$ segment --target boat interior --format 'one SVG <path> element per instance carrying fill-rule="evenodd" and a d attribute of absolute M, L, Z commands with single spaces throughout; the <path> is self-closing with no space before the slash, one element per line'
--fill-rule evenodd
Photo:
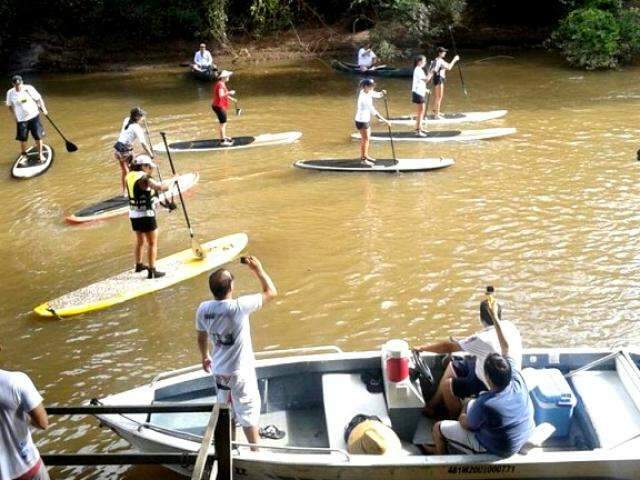
<path fill-rule="evenodd" d="M 393 384 L 384 372 L 384 352 L 374 352 L 322 355 L 259 362 L 257 370 L 261 402 L 261 426 L 274 425 L 287 433 L 281 440 L 262 440 L 263 444 L 285 447 L 302 447 L 322 452 L 327 449 L 346 451 L 345 428 L 356 414 L 374 415 L 394 430 L 401 440 L 405 455 L 422 455 L 417 444 L 430 444 L 433 420 L 423 415 L 424 398 L 418 380 L 408 378 L 403 385 Z M 533 401 L 537 385 L 543 390 L 559 389 L 561 393 L 557 399 L 546 402 L 534 401 L 537 424 L 551 423 L 555 428 L 533 430 L 541 438 L 533 439 L 522 453 L 603 449 L 616 449 L 640 441 L 640 356 L 623 351 L 604 351 L 540 350 L 526 352 L 523 356 L 523 373 Z M 198 402 L 215 401 L 215 388 L 210 376 L 201 377 L 164 385 L 154 390 L 154 402 Z M 149 424 L 170 431 L 191 436 L 202 436 L 210 414 L 204 413 L 179 414 L 154 414 L 148 417 Z M 445 356 L 422 353 L 421 358 L 430 369 L 437 384 L 443 372 Z M 240 428 L 237 442 L 246 442 Z"/>

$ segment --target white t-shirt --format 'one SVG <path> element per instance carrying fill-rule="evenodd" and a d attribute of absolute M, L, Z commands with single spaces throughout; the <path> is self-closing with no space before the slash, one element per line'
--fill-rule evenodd
<path fill-rule="evenodd" d="M 484 363 L 487 357 L 493 353 L 500 353 L 501 351 L 497 335 L 495 331 L 495 327 L 491 326 L 482 330 L 476 334 L 470 336 L 457 342 L 463 350 L 475 356 L 476 357 L 475 372 L 477 376 L 488 386 L 484 371 Z M 509 345 L 509 355 L 514 361 L 518 369 L 521 369 L 522 359 L 522 343 L 520 334 L 516 326 L 510 321 L 504 320 L 500 322 L 505 337 Z"/>
<path fill-rule="evenodd" d="M 218 301 L 214 300 L 202 302 L 199 307 L 196 314 L 196 330 L 207 332 L 213 344 L 212 355 L 212 370 L 214 374 L 223 375 L 239 375 L 249 369 L 253 369 L 255 361 L 250 332 L 249 315 L 262 307 L 262 294 L 252 294 L 235 299 Z"/>
<path fill-rule="evenodd" d="M 194 56 L 194 63 L 201 67 L 210 67 L 213 63 L 213 59 L 211 53 L 206 49 L 203 54 L 199 49 Z"/>
<path fill-rule="evenodd" d="M 414 68 L 413 75 L 412 92 L 424 97 L 426 94 L 427 87 L 426 80 L 427 76 L 422 67 L 417 66 Z"/>
<path fill-rule="evenodd" d="M 20 477 L 34 467 L 40 457 L 37 449 L 31 438 L 28 413 L 42 403 L 43 399 L 27 375 L 23 373 L 0 370 L 0 479 L 14 479 Z"/>
<path fill-rule="evenodd" d="M 447 62 L 443 59 L 438 57 L 431 62 L 430 70 L 435 74 L 433 75 L 438 75 L 443 78 L 446 78 L 447 68 Z"/>
<path fill-rule="evenodd" d="M 358 66 L 368 68 L 372 66 L 373 62 L 377 57 L 374 52 L 370 48 L 368 51 L 361 47 L 358 52 Z"/>
<path fill-rule="evenodd" d="M 15 87 L 8 90 L 6 96 L 6 105 L 13 108 L 17 121 L 22 122 L 35 118 L 40 113 L 36 102 L 42 98 L 35 88 L 30 85 L 22 84 L 20 92 L 16 91 Z"/>
<path fill-rule="evenodd" d="M 382 98 L 383 96 L 382 92 L 377 92 L 373 90 L 367 93 L 363 90 L 361 90 L 358 97 L 357 104 L 357 109 L 355 117 L 355 121 L 365 123 L 371 121 L 371 116 L 379 115 L 378 111 L 374 108 L 373 99 L 376 98 Z"/>
<path fill-rule="evenodd" d="M 130 117 L 125 117 L 123 122 L 121 131 L 118 138 L 118 142 L 125 144 L 133 145 L 133 143 L 136 139 L 142 144 L 146 144 L 145 135 L 142 127 L 137 123 L 132 123 L 125 131 L 125 127 L 126 127 Z"/>

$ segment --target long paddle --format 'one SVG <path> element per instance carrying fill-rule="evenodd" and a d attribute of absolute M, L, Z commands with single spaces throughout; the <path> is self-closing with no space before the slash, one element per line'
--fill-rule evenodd
<path fill-rule="evenodd" d="M 194 237 L 194 235 L 188 215 L 182 193 L 178 182 L 176 182 L 176 186 L 178 191 L 180 200 L 185 218 L 188 228 L 191 239 L 191 247 L 194 254 L 197 258 L 201 259 L 205 259 L 205 253 L 200 244 Z M 172 159 L 169 146 L 167 142 L 165 132 L 159 132 L 163 140 L 173 175 L 176 176 L 176 171 Z"/>
<path fill-rule="evenodd" d="M 462 89 L 465 96 L 468 96 L 468 93 L 464 83 L 463 75 L 460 61 L 458 61 L 457 64 L 459 72 L 461 83 Z M 456 56 L 458 55 L 454 37 L 452 31 L 452 27 L 450 24 L 448 28 L 449 31 L 452 44 L 453 51 Z"/>
<path fill-rule="evenodd" d="M 148 142 L 149 142 L 149 147 L 154 157 L 156 156 L 154 151 L 146 118 L 144 118 L 144 126 Z M 173 199 L 173 195 L 171 195 L 171 198 L 167 200 L 166 206 L 164 203 L 160 202 L 161 205 L 165 207 L 171 212 L 177 208 Z M 159 162 L 156 163 L 157 166 L 158 176 L 161 183 L 163 183 L 163 181 L 160 169 Z M 176 178 L 175 183 L 178 183 L 178 180 Z"/>
<path fill-rule="evenodd" d="M 396 155 L 391 126 L 388 122 L 387 127 L 391 146 L 392 154 L 393 159 L 396 164 L 398 164 L 398 161 Z M 386 94 L 383 98 L 384 98 L 385 109 L 386 111 L 386 116 L 387 120 L 390 118 L 389 111 L 387 96 Z"/>
<path fill-rule="evenodd" d="M 38 110 L 45 115 L 47 119 L 58 133 L 65 142 L 66 149 L 69 153 L 77 151 L 78 147 L 73 143 L 68 140 L 57 126 L 49 116 L 49 115 L 43 112 L 42 108 L 38 104 Z M 29 91 L 25 90 L 28 95 L 30 96 L 33 101 L 37 103 Z"/>

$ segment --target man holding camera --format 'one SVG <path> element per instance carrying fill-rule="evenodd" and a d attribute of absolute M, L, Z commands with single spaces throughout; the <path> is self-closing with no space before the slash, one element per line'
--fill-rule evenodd
<path fill-rule="evenodd" d="M 259 438 L 259 423 L 261 402 L 254 365 L 255 361 L 250 332 L 249 316 L 277 296 L 277 290 L 270 277 L 264 270 L 259 260 L 253 256 L 241 257 L 241 262 L 246 264 L 261 284 L 262 292 L 233 298 L 234 288 L 234 277 L 228 270 L 221 268 L 212 273 L 209 278 L 209 287 L 215 299 L 201 302 L 196 314 L 197 343 L 201 355 L 203 370 L 213 373 L 218 391 L 218 402 L 233 405 L 234 416 L 241 426 L 249 443 L 257 445 Z M 209 342 L 213 345 L 211 358 L 209 351 Z"/>

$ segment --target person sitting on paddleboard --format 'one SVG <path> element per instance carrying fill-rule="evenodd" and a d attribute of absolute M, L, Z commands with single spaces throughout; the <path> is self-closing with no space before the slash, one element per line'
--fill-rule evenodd
<path fill-rule="evenodd" d="M 238 102 L 233 96 L 235 94 L 235 90 L 228 90 L 226 84 L 233 72 L 224 70 L 219 75 L 218 80 L 213 87 L 213 93 L 212 108 L 218 118 L 219 124 L 219 128 L 220 146 L 230 146 L 234 144 L 232 138 L 226 136 L 227 110 L 229 106 L 229 101 Z"/>
<path fill-rule="evenodd" d="M 365 44 L 359 50 L 357 56 L 357 60 L 358 66 L 361 71 L 365 71 L 371 68 L 378 62 L 378 58 L 371 48 L 371 43 L 369 42 Z"/>
<path fill-rule="evenodd" d="M 443 47 L 438 47 L 436 58 L 432 61 L 429 70 L 429 74 L 433 75 L 434 92 L 431 109 L 433 113 L 433 118 L 438 119 L 444 118 L 440 113 L 441 105 L 444 93 L 444 86 L 446 78 L 446 72 L 452 69 L 459 60 L 459 56 L 457 54 L 450 63 L 445 61 L 444 58 L 448 50 Z"/>
<path fill-rule="evenodd" d="M 131 164 L 131 171 L 125 176 L 126 189 L 129 200 L 129 212 L 132 228 L 136 236 L 136 242 L 134 251 L 135 261 L 135 272 L 141 272 L 148 269 L 148 279 L 162 277 L 166 273 L 155 270 L 155 265 L 157 254 L 157 247 L 158 229 L 155 214 L 155 208 L 153 200 L 154 192 L 167 191 L 170 186 L 155 181 L 152 177 L 153 170 L 157 167 L 150 157 L 146 155 L 139 155 Z M 148 265 L 142 264 L 142 252 L 145 242 L 147 243 Z"/>
<path fill-rule="evenodd" d="M 136 107 L 131 110 L 129 117 L 125 117 L 120 134 L 117 141 L 114 145 L 114 156 L 119 163 L 121 170 L 121 182 L 123 194 L 126 196 L 126 189 L 125 178 L 129 171 L 129 165 L 133 158 L 134 142 L 137 140 L 149 157 L 153 158 L 153 153 L 151 148 L 147 143 L 143 129 L 141 125 L 147 113 L 138 107 Z"/>
<path fill-rule="evenodd" d="M 43 114 L 47 115 L 47 110 L 41 95 L 33 86 L 24 84 L 21 75 L 14 75 L 11 80 L 14 86 L 6 92 L 6 105 L 12 113 L 17 123 L 17 127 L 16 140 L 20 141 L 21 151 L 21 155 L 26 155 L 28 135 L 31 134 L 38 149 L 40 162 L 44 161 L 43 152 L 43 143 L 42 138 L 45 134 L 44 130 L 41 123 L 39 114 L 41 109 Z"/>
<path fill-rule="evenodd" d="M 426 58 L 423 54 L 416 57 L 414 62 L 414 66 L 412 88 L 412 103 L 416 104 L 416 131 L 419 136 L 425 137 L 427 133 L 423 130 L 422 125 L 425 112 L 425 98 L 429 91 L 427 88 L 428 83 L 433 75 L 425 73 L 424 68 L 426 64 Z"/>
<path fill-rule="evenodd" d="M 192 66 L 195 70 L 202 71 L 209 71 L 216 70 L 216 67 L 213 61 L 213 58 L 211 54 L 207 49 L 205 44 L 202 42 L 199 46 L 199 50 L 195 53 Z"/>
<path fill-rule="evenodd" d="M 363 165 L 372 166 L 375 164 L 375 159 L 369 157 L 368 152 L 370 140 L 370 126 L 371 116 L 374 115 L 383 122 L 389 125 L 389 121 L 380 115 L 374 106 L 373 101 L 374 98 L 381 98 L 387 93 L 383 90 L 378 92 L 374 90 L 375 83 L 371 78 L 367 78 L 360 81 L 360 89 L 357 102 L 357 109 L 355 117 L 355 125 L 361 135 L 360 146 L 360 158 Z"/>

